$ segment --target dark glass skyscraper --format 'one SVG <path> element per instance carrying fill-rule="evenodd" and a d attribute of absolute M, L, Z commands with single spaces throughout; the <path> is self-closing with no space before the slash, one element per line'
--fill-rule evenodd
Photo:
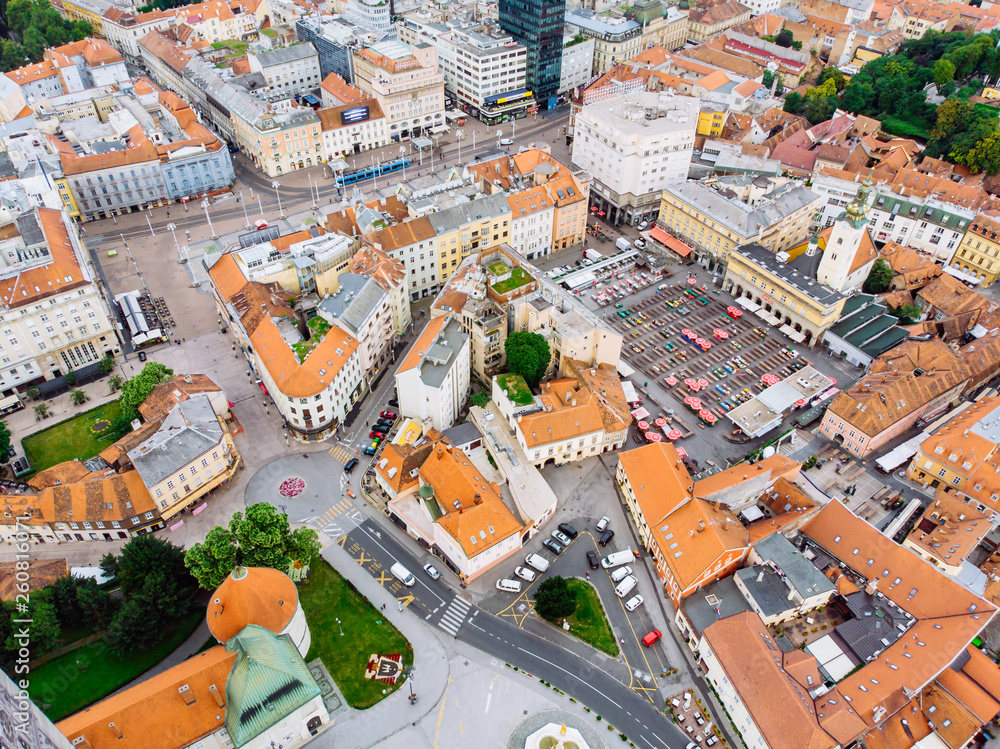
<path fill-rule="evenodd" d="M 528 88 L 533 90 L 536 101 L 544 108 L 550 109 L 556 106 L 560 80 L 562 48 L 565 18 L 565 0 L 499 0 L 499 21 L 504 30 L 527 48 L 526 81 Z"/>

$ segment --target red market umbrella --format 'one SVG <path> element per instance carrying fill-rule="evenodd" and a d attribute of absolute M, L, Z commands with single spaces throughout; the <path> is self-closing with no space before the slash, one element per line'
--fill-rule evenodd
<path fill-rule="evenodd" d="M 649 442 L 657 442 L 662 439 L 661 435 L 655 432 L 647 432 L 645 435 L 646 440 Z"/>
<path fill-rule="evenodd" d="M 693 278 L 688 278 L 687 280 L 687 284 L 692 286 L 696 284 L 697 284 L 697 279 Z"/>
<path fill-rule="evenodd" d="M 662 418 L 657 418 L 654 423 L 658 427 L 662 429 L 665 428 L 667 423 L 665 419 L 661 417 Z"/>
<path fill-rule="evenodd" d="M 700 387 L 697 380 L 688 377 L 685 381 L 685 385 L 693 391 L 697 391 Z"/>
<path fill-rule="evenodd" d="M 649 425 L 648 422 L 644 421 L 639 421 L 637 426 L 639 430 L 645 432 L 649 429 Z"/>
<path fill-rule="evenodd" d="M 598 211 L 598 215 L 602 217 L 606 215 L 604 211 L 600 211 L 599 213 Z"/>
<path fill-rule="evenodd" d="M 709 383 L 706 379 L 702 378 L 701 377 L 698 381 L 699 387 L 704 388 L 709 387 Z"/>
<path fill-rule="evenodd" d="M 685 449 L 678 447 L 676 450 L 678 454 L 679 457 L 684 458 L 688 456 L 688 455 Z"/>
<path fill-rule="evenodd" d="M 836 380 L 836 379 L 832 377 L 828 377 L 829 380 L 831 385 L 835 385 L 837 381 Z"/>
<path fill-rule="evenodd" d="M 667 433 L 667 438 L 672 441 L 682 438 L 682 432 L 677 429 L 673 429 Z"/>
<path fill-rule="evenodd" d="M 598 207 L 597 206 L 594 206 L 590 208 L 592 212 L 596 212 L 598 211 Z"/>
<path fill-rule="evenodd" d="M 684 402 L 688 406 L 694 411 L 699 411 L 702 406 L 700 398 L 692 397 L 685 398 Z"/>
<path fill-rule="evenodd" d="M 666 378 L 666 383 L 670 386 L 675 386 L 677 383 L 677 379 L 671 376 Z"/>
<path fill-rule="evenodd" d="M 686 337 L 690 337 L 692 335 L 692 331 L 689 329 L 687 329 L 686 328 L 681 331 L 682 335 Z"/>
<path fill-rule="evenodd" d="M 800 399 L 795 401 L 794 405 L 797 407 L 801 407 L 805 405 L 806 401 L 804 399 Z"/>

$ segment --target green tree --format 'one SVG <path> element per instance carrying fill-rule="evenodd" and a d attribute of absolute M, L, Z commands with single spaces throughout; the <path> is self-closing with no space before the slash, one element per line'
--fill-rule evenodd
<path fill-rule="evenodd" d="M 119 574 L 119 569 L 117 557 L 112 553 L 108 551 L 101 559 L 99 565 L 102 575 L 108 578 L 113 579 L 117 578 Z"/>
<path fill-rule="evenodd" d="M 113 620 L 117 612 L 120 601 L 109 592 L 101 589 L 93 579 L 79 581 L 76 591 L 77 600 L 82 618 L 87 621 L 92 622 L 100 629 L 106 629 Z"/>
<path fill-rule="evenodd" d="M 784 103 L 783 107 L 784 111 L 793 114 L 801 114 L 805 107 L 805 101 L 801 94 L 793 90 L 784 97 Z"/>
<path fill-rule="evenodd" d="M 123 376 L 116 374 L 110 377 L 108 381 L 109 389 L 111 392 L 115 392 L 119 390 L 123 387 L 125 380 Z"/>
<path fill-rule="evenodd" d="M 26 394 L 29 399 L 33 401 L 37 401 L 40 397 L 40 391 L 38 387 L 32 386 L 26 390 Z"/>
<path fill-rule="evenodd" d="M 60 636 L 60 625 L 54 604 L 35 595 L 30 599 L 28 617 L 22 615 L 18 618 L 30 618 L 30 649 L 31 657 L 35 658 L 53 651 Z M 4 646 L 9 650 L 16 651 L 20 645 L 14 637 L 17 631 L 12 628 Z"/>
<path fill-rule="evenodd" d="M 777 36 L 775 40 L 775 44 L 781 47 L 790 48 L 794 40 L 793 33 L 787 29 L 783 29 Z"/>
<path fill-rule="evenodd" d="M 121 415 L 130 421 L 139 415 L 139 407 L 157 385 L 170 379 L 173 375 L 173 370 L 158 362 L 147 362 L 139 374 L 126 381 L 122 387 L 121 404 Z"/>
<path fill-rule="evenodd" d="M 37 405 L 33 409 L 36 417 L 36 421 L 41 420 L 47 418 L 50 414 L 50 410 L 48 405 L 44 402 Z"/>
<path fill-rule="evenodd" d="M 817 86 L 822 86 L 828 80 L 833 80 L 836 92 L 840 92 L 846 87 L 846 79 L 838 68 L 831 66 L 827 66 L 821 73 L 817 80 Z"/>
<path fill-rule="evenodd" d="M 560 576 L 551 576 L 542 581 L 536 590 L 535 597 L 536 610 L 541 617 L 551 621 L 563 619 L 572 615 L 576 609 L 576 600 L 575 591 L 569 588 L 567 580 Z"/>
<path fill-rule="evenodd" d="M 77 580 L 71 576 L 66 576 L 56 581 L 53 587 L 53 600 L 58 618 L 61 624 L 66 627 L 76 627 L 82 620 L 82 613 L 77 594 Z"/>
<path fill-rule="evenodd" d="M 532 389 L 536 387 L 550 364 L 551 352 L 548 343 L 542 335 L 523 331 L 518 331 L 509 335 L 505 342 L 505 353 L 507 357 L 508 370 L 521 375 Z"/>
<path fill-rule="evenodd" d="M 486 393 L 480 392 L 476 392 L 471 395 L 469 399 L 471 405 L 481 408 L 485 408 L 488 404 L 491 398 Z"/>
<path fill-rule="evenodd" d="M 880 258 L 876 260 L 872 267 L 868 276 L 863 284 L 862 290 L 866 293 L 873 294 L 877 294 L 882 293 L 888 290 L 894 275 L 892 268 L 886 261 Z"/>
<path fill-rule="evenodd" d="M 912 325 L 916 323 L 921 313 L 920 308 L 915 305 L 909 304 L 904 304 L 897 308 L 888 308 L 889 313 L 897 317 L 902 325 Z"/>
<path fill-rule="evenodd" d="M 196 543 L 186 552 L 184 563 L 202 588 L 211 590 L 219 586 L 236 565 L 267 567 L 287 572 L 293 560 L 309 566 L 320 550 L 318 535 L 313 529 L 303 527 L 291 531 L 287 515 L 277 512 L 272 505 L 263 502 L 248 506 L 245 515 L 239 511 L 233 515 L 228 528 L 217 526 L 209 531 L 204 542 Z"/>
<path fill-rule="evenodd" d="M 77 375 L 73 370 L 69 370 L 65 375 L 65 381 L 67 385 L 71 387 L 76 384 L 77 380 Z"/>
<path fill-rule="evenodd" d="M 815 124 L 823 122 L 830 119 L 836 108 L 837 104 L 836 99 L 832 97 L 826 98 L 820 97 L 809 99 L 806 103 L 803 115 L 809 122 Z"/>
<path fill-rule="evenodd" d="M 939 86 L 954 80 L 956 69 L 953 63 L 946 59 L 939 59 L 934 64 L 933 69 L 934 83 Z"/>
<path fill-rule="evenodd" d="M 115 363 L 114 355 L 108 354 L 99 362 L 99 368 L 102 373 L 109 374 L 114 369 Z"/>
<path fill-rule="evenodd" d="M 5 464 L 9 461 L 12 436 L 8 427 L 6 421 L 0 421 L 0 464 Z"/>
<path fill-rule="evenodd" d="M 81 389 L 73 389 L 70 393 L 71 402 L 75 405 L 81 405 L 85 403 L 90 399 L 86 392 Z"/>
<path fill-rule="evenodd" d="M 153 644 L 159 637 L 158 631 L 151 626 L 144 608 L 139 602 L 126 600 L 121 606 L 110 623 L 105 641 L 111 651 L 120 656 L 125 656 L 134 651 L 143 649 Z"/>
<path fill-rule="evenodd" d="M 16 649 L 8 647 L 8 643 L 14 631 L 13 617 L 14 618 L 12 604 L 4 601 L 0 601 L 0 668 L 9 674 L 13 673 L 12 670 L 15 664 L 16 654 Z"/>

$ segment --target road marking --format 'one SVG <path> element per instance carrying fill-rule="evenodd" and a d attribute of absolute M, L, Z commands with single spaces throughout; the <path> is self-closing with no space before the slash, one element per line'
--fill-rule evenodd
<path fill-rule="evenodd" d="M 453 680 L 450 674 L 441 700 L 441 706 L 439 710 L 434 743 L 434 749 L 437 749 L 441 728 L 442 720 L 447 698 L 448 691 Z"/>
<path fill-rule="evenodd" d="M 392 559 L 395 559 L 394 555 L 390 554 L 386 548 L 374 538 L 364 525 L 359 525 L 357 529 L 364 533 L 381 549 Z M 446 602 L 428 586 L 424 582 L 418 578 L 417 580 L 421 587 L 428 591 L 432 595 L 442 604 Z"/>
<path fill-rule="evenodd" d="M 471 608 L 471 604 L 461 597 L 455 596 L 452 600 L 438 624 L 439 627 L 453 636 L 457 636 L 458 632 L 465 620 L 469 610 Z"/>
<path fill-rule="evenodd" d="M 518 650 L 523 652 L 561 671 L 567 675 L 577 680 L 599 694 L 612 704 L 620 709 L 624 708 L 602 692 L 581 678 L 563 668 L 557 664 L 553 663 L 530 651 L 518 646 Z"/>
<path fill-rule="evenodd" d="M 404 607 L 408 607 L 416 598 L 412 595 L 405 595 L 401 597 L 397 597 L 397 600 L 401 602 Z"/>
<path fill-rule="evenodd" d="M 384 587 L 386 582 L 390 582 L 392 578 L 383 570 L 379 575 L 375 577 L 376 581 L 377 582 Z"/>
<path fill-rule="evenodd" d="M 366 557 L 364 551 L 362 550 L 359 557 L 356 560 L 360 566 L 364 566 L 368 562 L 373 561 L 373 557 Z"/>

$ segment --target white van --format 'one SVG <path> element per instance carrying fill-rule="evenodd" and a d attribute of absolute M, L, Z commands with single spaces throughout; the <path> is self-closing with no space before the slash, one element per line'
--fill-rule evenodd
<path fill-rule="evenodd" d="M 626 565 L 616 569 L 609 574 L 613 582 L 617 584 L 632 573 L 631 566 Z"/>
<path fill-rule="evenodd" d="M 615 593 L 619 598 L 623 598 L 633 590 L 637 584 L 637 579 L 635 576 L 629 575 L 619 583 L 615 589 Z"/>
<path fill-rule="evenodd" d="M 541 573 L 545 572 L 549 566 L 549 562 L 543 557 L 537 554 L 528 554 L 525 559 L 525 563 Z"/>
<path fill-rule="evenodd" d="M 634 560 L 634 556 L 631 550 L 627 549 L 626 550 L 612 553 L 601 560 L 602 568 L 609 569 L 626 564 Z"/>
<path fill-rule="evenodd" d="M 516 580 L 504 579 L 499 579 L 496 583 L 497 590 L 505 592 L 517 593 L 521 593 L 521 582 Z"/>
<path fill-rule="evenodd" d="M 623 237 L 619 237 L 615 242 L 616 248 L 622 251 L 627 251 L 631 249 L 631 244 L 628 240 Z"/>
<path fill-rule="evenodd" d="M 400 563 L 394 563 L 390 569 L 392 575 L 406 586 L 410 587 L 414 585 L 415 579 L 411 572 Z"/>

